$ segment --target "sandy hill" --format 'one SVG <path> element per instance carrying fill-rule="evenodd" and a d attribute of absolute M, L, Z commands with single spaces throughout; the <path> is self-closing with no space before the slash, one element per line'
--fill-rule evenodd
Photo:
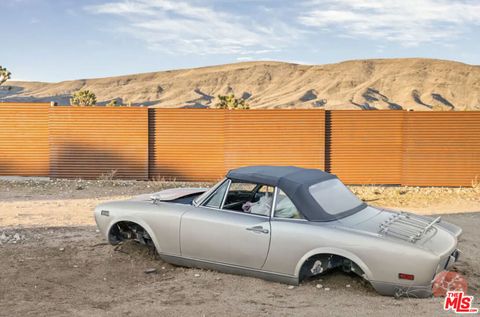
<path fill-rule="evenodd" d="M 276 62 L 249 62 L 191 69 L 148 73 L 106 78 L 66 81 L 57 83 L 23 82 L 9 81 L 0 88 L 0 101 L 56 101 L 61 104 L 68 104 L 69 96 L 78 89 L 88 89 L 94 91 L 100 104 L 116 99 L 121 103 L 162 107 L 213 107 L 218 94 L 234 93 L 247 99 L 252 108 L 312 108 L 339 109 L 386 109 L 449 110 L 480 109 L 480 67 L 449 61 L 422 59 L 380 59 L 378 60 L 360 60 L 324 65 L 304 65 Z"/>

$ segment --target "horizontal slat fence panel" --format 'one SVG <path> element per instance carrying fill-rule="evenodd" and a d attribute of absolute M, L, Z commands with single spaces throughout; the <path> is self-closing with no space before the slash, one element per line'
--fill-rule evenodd
<path fill-rule="evenodd" d="M 48 132 L 48 119 L 49 103 L 0 103 L 0 175 L 5 176 L 49 176 L 49 155 Z"/>
<path fill-rule="evenodd" d="M 330 111 L 327 117 L 327 137 L 330 150 L 327 159 L 331 174 L 335 174 L 346 183 L 351 184 L 400 184 L 402 179 L 402 139 L 403 111 L 371 111 L 340 110 Z"/>
<path fill-rule="evenodd" d="M 191 109 L 150 109 L 150 178 L 211 181 L 223 177 L 229 169 L 241 166 L 266 164 L 275 165 L 295 165 L 307 167 L 324 168 L 324 144 L 324 111 L 258 110 L 243 111 Z"/>
<path fill-rule="evenodd" d="M 83 107 L 51 107 L 49 115 L 50 135 L 50 163 L 51 177 L 58 178 L 102 178 L 109 177 L 127 179 L 148 179 L 148 109 L 144 108 Z"/>
<path fill-rule="evenodd" d="M 161 109 L 155 108 L 150 110 L 150 178 L 157 179 L 192 181 L 214 181 L 224 176 L 225 171 L 223 157 L 224 151 L 223 147 L 224 137 L 224 110 L 208 109 Z"/>
<path fill-rule="evenodd" d="M 324 133 L 325 111 L 321 110 L 252 110 L 248 111 L 227 111 L 225 121 L 225 145 L 224 150 L 226 170 L 242 166 L 255 165 L 292 165 L 309 168 L 324 169 L 324 152 L 325 148 Z"/>
<path fill-rule="evenodd" d="M 403 180 L 403 185 L 422 186 L 470 186 L 477 176 L 480 182 L 480 112 L 432 112 L 407 112 L 404 129 Z"/>
<path fill-rule="evenodd" d="M 397 184 L 415 186 L 469 186 L 480 180 L 480 111 L 458 112 L 355 111 L 345 110 L 260 110 L 174 109 L 119 107 L 52 107 L 47 103 L 0 103 L 0 175 L 49 176 L 56 178 L 105 178 L 156 179 L 194 181 L 214 181 L 224 176 L 229 169 L 250 165 L 291 165 L 323 169 L 337 175 L 347 184 Z"/>

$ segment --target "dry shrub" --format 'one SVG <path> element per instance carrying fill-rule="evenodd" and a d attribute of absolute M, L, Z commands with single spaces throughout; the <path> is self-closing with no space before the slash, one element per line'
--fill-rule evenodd
<path fill-rule="evenodd" d="M 103 181 L 109 181 L 114 180 L 115 177 L 118 172 L 118 170 L 116 169 L 114 169 L 110 171 L 105 173 L 102 173 L 98 179 L 98 180 Z"/>
<path fill-rule="evenodd" d="M 474 176 L 476 177 L 471 181 L 472 188 L 476 193 L 480 193 L 480 182 L 478 178 L 478 176 Z"/>
<path fill-rule="evenodd" d="M 480 183 L 471 184 L 476 186 L 470 188 L 456 187 L 421 187 L 399 186 L 350 186 L 353 192 L 369 204 L 381 206 L 402 207 L 425 207 L 439 204 L 457 200 L 465 200 L 469 201 L 480 200 Z"/>

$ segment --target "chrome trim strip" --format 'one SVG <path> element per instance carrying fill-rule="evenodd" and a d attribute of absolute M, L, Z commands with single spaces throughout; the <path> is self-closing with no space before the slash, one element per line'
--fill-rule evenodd
<path fill-rule="evenodd" d="M 229 190 L 231 186 L 232 182 L 229 178 L 227 181 L 228 183 L 227 188 L 224 194 L 221 205 L 220 204 L 220 208 L 222 211 L 226 200 L 227 195 L 228 197 Z"/>
<path fill-rule="evenodd" d="M 208 268 L 233 274 L 242 275 L 253 276 L 284 283 L 296 285 L 300 284 L 297 276 L 267 271 L 261 269 L 257 269 L 240 266 L 219 262 L 205 260 L 164 253 L 159 253 L 160 257 L 167 262 L 173 262 L 174 264 L 192 267 L 199 267 Z"/>
<path fill-rule="evenodd" d="M 275 187 L 274 189 L 274 193 L 272 203 L 270 214 L 270 218 L 273 219 L 274 217 L 274 212 L 275 210 L 277 197 L 278 187 Z"/>
<path fill-rule="evenodd" d="M 259 217 L 268 219 L 269 217 L 269 216 L 257 214 L 248 213 L 240 211 L 236 211 L 227 209 L 220 209 L 212 207 L 204 206 L 200 206 L 197 208 L 203 208 L 212 210 L 220 212 L 228 212 L 228 213 L 244 215 L 251 216 Z"/>
<path fill-rule="evenodd" d="M 272 218 L 272 220 L 276 221 L 280 221 L 297 222 L 310 222 L 306 219 L 294 218 L 287 218 L 276 217 Z"/>

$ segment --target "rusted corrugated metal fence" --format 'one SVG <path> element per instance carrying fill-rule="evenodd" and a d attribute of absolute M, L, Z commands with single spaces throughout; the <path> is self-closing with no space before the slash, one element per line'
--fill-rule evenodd
<path fill-rule="evenodd" d="M 117 178 L 148 179 L 148 108 L 82 107 L 51 107 L 49 114 L 50 171 L 50 176 L 57 178 Z"/>
<path fill-rule="evenodd" d="M 49 155 L 48 132 L 48 116 L 50 105 L 49 103 L 17 103 L 13 104 L 7 103 L 0 103 L 0 175 L 39 176 L 49 176 Z"/>
<path fill-rule="evenodd" d="M 405 112 L 401 111 L 368 111 L 347 110 L 343 111 L 330 111 L 327 115 L 327 133 L 326 137 L 329 143 L 328 160 L 330 172 L 339 176 L 344 182 L 352 184 L 400 184 L 402 177 L 402 141 L 403 119 Z"/>
<path fill-rule="evenodd" d="M 224 111 L 216 110 L 202 111 L 202 109 L 150 109 L 150 178 L 154 179 L 185 180 L 213 180 L 224 176 L 224 136 L 223 131 Z"/>
<path fill-rule="evenodd" d="M 44 176 L 74 178 L 95 178 L 112 176 L 118 178 L 212 181 L 222 177 L 228 169 L 240 166 L 257 164 L 290 165 L 324 169 L 333 173 L 349 184 L 398 184 L 418 186 L 470 186 L 476 177 L 480 178 L 480 112 L 421 112 L 387 111 L 259 110 L 240 111 L 193 109 L 168 109 L 85 107 L 51 107 L 47 104 L 20 104 L 0 103 L 0 175 Z"/>
<path fill-rule="evenodd" d="M 404 123 L 402 179 L 400 183 L 405 185 L 422 186 L 469 186 L 477 176 L 480 182 L 480 111 L 470 112 L 407 112 Z"/>
<path fill-rule="evenodd" d="M 150 109 L 150 177 L 181 180 L 215 180 L 221 178 L 229 169 L 241 166 L 266 164 L 279 165 L 293 165 L 324 169 L 324 111 L 292 110 L 273 110 L 237 111 L 194 109 Z"/>

